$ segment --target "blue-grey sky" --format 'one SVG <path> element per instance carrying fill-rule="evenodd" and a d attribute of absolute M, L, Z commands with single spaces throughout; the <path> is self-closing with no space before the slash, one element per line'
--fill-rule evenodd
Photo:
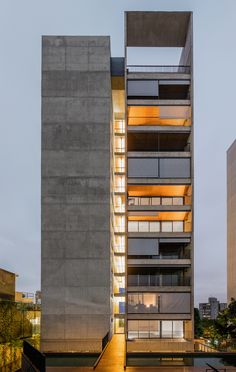
<path fill-rule="evenodd" d="M 195 143 L 195 302 L 204 301 L 209 295 L 219 297 L 222 301 L 226 299 L 226 150 L 236 137 L 235 109 L 236 65 L 235 37 L 236 33 L 236 0 L 230 0 L 39 0 L 0 0 L 0 43 L 1 47 L 0 68 L 0 115 L 1 119 L 0 156 L 1 191 L 0 196 L 0 267 L 18 273 L 17 289 L 27 291 L 34 291 L 40 288 L 40 143 L 41 139 L 40 122 L 41 35 L 111 35 L 112 56 L 123 56 L 123 11 L 128 10 L 192 10 L 194 14 L 194 59 L 195 89 L 194 93 Z"/>

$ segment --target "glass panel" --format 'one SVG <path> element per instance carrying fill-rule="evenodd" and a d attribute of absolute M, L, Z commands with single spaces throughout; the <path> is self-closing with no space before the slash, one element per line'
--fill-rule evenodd
<path fill-rule="evenodd" d="M 162 277 L 162 285 L 165 286 L 171 286 L 172 284 L 172 275 L 170 274 L 163 274 Z"/>
<path fill-rule="evenodd" d="M 128 80 L 127 88 L 128 92 L 128 96 L 139 97 L 157 97 L 158 95 L 158 81 L 156 80 Z"/>
<path fill-rule="evenodd" d="M 190 159 L 188 158 L 161 158 L 160 161 L 160 177 L 163 178 L 172 178 L 170 177 L 177 178 L 189 178 L 190 176 Z"/>
<path fill-rule="evenodd" d="M 149 205 L 149 198 L 142 198 L 144 197 L 140 198 L 140 205 Z"/>
<path fill-rule="evenodd" d="M 141 321 L 139 321 L 139 338 L 149 338 L 149 321 L 143 320 Z"/>
<path fill-rule="evenodd" d="M 162 321 L 162 338 L 172 338 L 172 321 Z"/>
<path fill-rule="evenodd" d="M 138 232 L 138 221 L 128 221 L 128 232 Z"/>
<path fill-rule="evenodd" d="M 138 284 L 138 275 L 128 275 L 128 285 L 131 286 L 137 286 Z"/>
<path fill-rule="evenodd" d="M 147 275 L 139 275 L 139 286 L 148 286 L 149 284 L 149 276 Z"/>
<path fill-rule="evenodd" d="M 139 221 L 139 231 L 142 232 L 148 232 L 149 230 L 149 223 L 145 221 Z"/>
<path fill-rule="evenodd" d="M 131 339 L 138 338 L 138 321 L 134 320 L 129 320 L 128 323 L 128 337 Z"/>
<path fill-rule="evenodd" d="M 166 221 L 161 223 L 162 231 L 163 232 L 172 232 L 172 222 L 168 222 L 170 221 L 166 222 Z"/>
<path fill-rule="evenodd" d="M 152 320 L 151 322 L 150 320 L 150 338 L 160 338 L 160 321 L 156 320 Z"/>
<path fill-rule="evenodd" d="M 158 255 L 159 248 L 158 245 L 158 239 L 142 238 L 129 238 L 128 241 L 128 255 L 138 255 L 136 256 L 143 255 Z"/>
<path fill-rule="evenodd" d="M 182 338 L 184 337 L 183 326 L 183 321 L 173 321 L 173 338 Z"/>
<path fill-rule="evenodd" d="M 158 177 L 158 159 L 154 158 L 129 158 L 128 161 L 128 177 L 135 177 L 139 178 L 148 177 Z"/>
<path fill-rule="evenodd" d="M 143 293 L 143 303 L 145 307 L 146 312 L 155 313 L 159 311 L 158 306 L 158 294 L 154 293 Z"/>
<path fill-rule="evenodd" d="M 179 274 L 172 274 L 171 278 L 172 282 L 172 286 L 178 286 L 179 284 L 180 279 L 178 275 Z"/>
<path fill-rule="evenodd" d="M 183 232 L 184 230 L 184 228 L 183 221 L 174 221 L 173 224 L 173 232 Z"/>
<path fill-rule="evenodd" d="M 173 200 L 172 199 L 172 198 L 163 197 L 162 200 L 162 205 L 172 205 Z"/>
<path fill-rule="evenodd" d="M 151 205 L 160 205 L 160 197 L 154 197 L 152 198 L 151 199 Z"/>
<path fill-rule="evenodd" d="M 151 221 L 150 224 L 150 232 L 160 232 L 160 222 L 158 221 Z"/>
<path fill-rule="evenodd" d="M 154 275 L 150 275 L 150 286 L 159 286 L 160 284 L 160 280 L 158 279 L 160 279 L 158 275 L 152 274 Z"/>
<path fill-rule="evenodd" d="M 183 205 L 183 197 L 174 197 L 173 200 L 173 205 Z"/>

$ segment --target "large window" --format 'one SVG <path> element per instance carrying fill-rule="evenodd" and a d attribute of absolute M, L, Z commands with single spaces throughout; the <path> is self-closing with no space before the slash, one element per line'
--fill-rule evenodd
<path fill-rule="evenodd" d="M 183 338 L 184 333 L 183 330 L 183 321 L 162 321 L 161 324 L 162 334 L 162 338 Z"/>
<path fill-rule="evenodd" d="M 128 158 L 128 177 L 141 178 L 149 177 L 152 178 L 190 178 L 190 158 Z"/>
<path fill-rule="evenodd" d="M 146 256 L 152 255 L 150 256 L 155 256 L 159 254 L 158 245 L 158 239 L 148 239 L 142 238 L 144 239 L 131 238 L 133 239 L 128 239 L 128 255 L 141 256 Z"/>
<path fill-rule="evenodd" d="M 145 178 L 146 177 L 158 177 L 158 159 L 156 158 L 129 158 L 128 161 L 128 176 L 131 177 Z"/>
<path fill-rule="evenodd" d="M 128 296 L 128 312 L 131 313 L 158 313 L 159 311 L 159 295 L 156 293 L 129 293 Z"/>
<path fill-rule="evenodd" d="M 157 97 L 158 95 L 158 81 L 156 80 L 128 80 L 127 85 L 128 97 Z"/>
<path fill-rule="evenodd" d="M 173 320 L 175 321 L 169 321 L 147 320 L 128 320 L 128 339 L 147 338 L 153 338 L 184 339 L 184 332 L 183 321 Z"/>

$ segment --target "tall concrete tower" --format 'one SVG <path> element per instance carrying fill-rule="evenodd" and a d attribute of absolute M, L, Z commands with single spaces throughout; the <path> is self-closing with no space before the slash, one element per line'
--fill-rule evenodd
<path fill-rule="evenodd" d="M 58 36 L 43 36 L 42 81 L 42 328 L 41 347 L 43 351 L 59 352 L 64 351 L 101 351 L 107 338 L 111 338 L 114 333 L 125 333 L 128 351 L 193 351 L 193 109 L 192 26 L 192 14 L 188 12 L 125 12 L 125 56 L 120 58 L 110 58 L 110 37 Z M 178 64 L 161 66 L 157 58 L 155 65 L 130 65 L 128 57 L 128 49 L 159 48 L 183 48 Z"/>

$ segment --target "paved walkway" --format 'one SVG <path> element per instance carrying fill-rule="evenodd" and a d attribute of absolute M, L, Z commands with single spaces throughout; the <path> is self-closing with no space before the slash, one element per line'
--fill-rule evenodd
<path fill-rule="evenodd" d="M 95 370 L 95 372 L 124 372 L 124 355 L 125 351 L 124 346 L 125 338 L 124 340 L 124 335 L 114 335 L 111 341 L 108 345 L 102 357 Z M 165 372 L 205 372 L 207 367 L 161 367 L 127 367 L 126 370 L 128 372 Z M 84 372 L 93 371 L 93 367 L 48 367 L 46 372 Z M 226 372 L 235 372 L 236 368 L 232 367 L 226 367 Z"/>

